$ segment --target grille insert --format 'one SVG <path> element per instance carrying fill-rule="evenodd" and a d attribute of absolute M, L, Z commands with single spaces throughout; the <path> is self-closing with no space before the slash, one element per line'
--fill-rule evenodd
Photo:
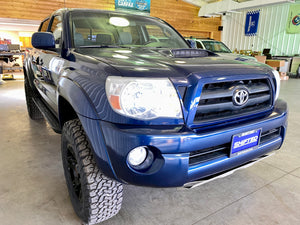
<path fill-rule="evenodd" d="M 273 139 L 275 139 L 279 137 L 281 133 L 281 129 L 280 127 L 278 128 L 272 129 L 268 131 L 264 132 L 261 134 L 260 143 L 263 143 Z"/>
<path fill-rule="evenodd" d="M 269 110 L 271 108 L 272 100 L 272 90 L 269 83 L 267 79 L 259 79 L 255 80 L 245 80 L 239 81 L 227 82 L 208 84 L 204 85 L 194 120 L 194 123 L 206 122 L 210 122 L 216 120 L 224 120 L 229 118 L 233 118 L 240 115 L 248 115 L 254 112 L 261 112 Z M 249 94 L 249 98 L 246 104 L 242 106 L 238 106 L 233 103 L 233 95 L 235 91 L 240 88 L 242 88 L 247 90 Z"/>
<path fill-rule="evenodd" d="M 213 147 L 195 151 L 190 153 L 189 164 L 190 165 L 201 163 L 215 159 L 225 156 L 227 156 L 229 155 L 230 147 L 230 143 L 226 144 Z"/>

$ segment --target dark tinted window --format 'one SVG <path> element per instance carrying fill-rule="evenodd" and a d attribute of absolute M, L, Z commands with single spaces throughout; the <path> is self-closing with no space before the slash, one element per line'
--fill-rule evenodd
<path fill-rule="evenodd" d="M 198 41 L 196 41 L 197 48 L 202 49 L 203 49 L 203 48 L 202 44 Z"/>

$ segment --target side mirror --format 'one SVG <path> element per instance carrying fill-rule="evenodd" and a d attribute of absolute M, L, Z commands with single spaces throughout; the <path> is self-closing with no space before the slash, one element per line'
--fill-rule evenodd
<path fill-rule="evenodd" d="M 32 36 L 32 38 L 31 42 L 33 47 L 39 49 L 48 49 L 55 48 L 55 40 L 53 34 L 49 32 L 35 32 Z"/>

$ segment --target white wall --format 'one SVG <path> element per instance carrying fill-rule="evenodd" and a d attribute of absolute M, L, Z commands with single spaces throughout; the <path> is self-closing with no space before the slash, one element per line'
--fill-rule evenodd
<path fill-rule="evenodd" d="M 5 39 L 10 39 L 12 44 L 20 44 L 19 41 L 20 43 L 19 38 L 19 32 L 15 31 L 5 31 L 0 29 L 0 38 L 2 38 L 2 40 Z"/>
<path fill-rule="evenodd" d="M 0 30 L 0 37 L 2 40 L 5 39 L 10 39 L 12 44 L 20 44 L 19 36 L 19 32 L 15 31 L 6 31 Z M 22 58 L 23 57 L 19 56 L 19 59 L 16 60 L 16 63 L 19 63 L 17 64 L 22 65 Z M 9 62 L 8 64 L 4 63 L 4 66 L 12 66 L 15 62 Z"/>
<path fill-rule="evenodd" d="M 229 47 L 233 50 L 237 47 L 237 50 L 244 50 L 263 51 L 264 48 L 271 48 L 271 55 L 291 55 L 300 54 L 300 34 L 287 34 L 285 30 L 286 28 L 288 14 L 291 3 L 287 3 L 289 4 L 284 4 L 252 9 L 241 11 L 241 13 L 228 13 L 222 18 L 223 24 L 222 41 Z M 258 27 L 258 31 L 256 36 L 249 37 L 244 34 L 246 15 L 248 11 L 255 10 L 260 10 L 260 15 Z"/>

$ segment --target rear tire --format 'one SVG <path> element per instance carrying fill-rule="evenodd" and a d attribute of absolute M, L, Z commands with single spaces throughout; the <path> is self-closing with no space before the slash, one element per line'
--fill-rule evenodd
<path fill-rule="evenodd" d="M 73 207 L 76 213 L 83 222 L 92 225 L 106 220 L 117 214 L 121 208 L 123 187 L 122 184 L 105 176 L 105 175 L 100 172 L 94 160 L 92 152 L 88 140 L 79 120 L 78 118 L 67 122 L 64 124 L 62 132 L 62 158 L 66 182 Z"/>
<path fill-rule="evenodd" d="M 43 116 L 39 109 L 36 105 L 32 98 L 35 97 L 36 97 L 36 93 L 34 93 L 34 92 L 31 87 L 30 88 L 29 82 L 27 77 L 25 77 L 24 81 L 24 85 L 26 100 L 27 109 L 29 117 L 33 120 L 39 120 L 43 119 Z"/>

